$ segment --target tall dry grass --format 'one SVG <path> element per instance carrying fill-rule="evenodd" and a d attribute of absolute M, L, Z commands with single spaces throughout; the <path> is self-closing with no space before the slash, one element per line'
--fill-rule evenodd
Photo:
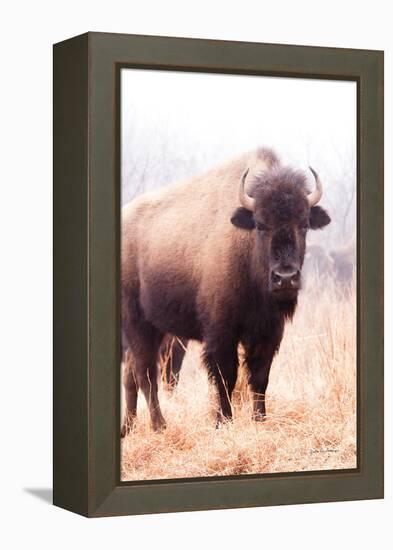
<path fill-rule="evenodd" d="M 190 343 L 183 365 L 178 386 L 172 394 L 160 388 L 160 400 L 168 427 L 164 433 L 157 434 L 151 430 L 145 402 L 140 395 L 138 406 L 138 418 L 135 428 L 122 442 L 122 480 L 161 479 L 350 468 L 356 468 L 356 324 L 354 287 L 347 293 L 340 292 L 331 281 L 309 283 L 300 295 L 299 304 L 293 322 L 287 325 L 280 350 L 273 362 L 267 396 L 267 419 L 263 424 L 251 421 L 251 401 L 245 381 L 245 374 L 241 370 L 234 395 L 234 420 L 215 430 L 214 416 L 215 399 L 200 358 L 200 344 Z"/>

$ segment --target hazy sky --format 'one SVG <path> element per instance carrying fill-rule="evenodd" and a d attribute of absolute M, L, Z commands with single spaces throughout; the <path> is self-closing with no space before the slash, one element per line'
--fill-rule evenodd
<path fill-rule="evenodd" d="M 356 171 L 356 84 L 352 82 L 294 78 L 248 76 L 122 69 L 121 115 L 122 125 L 122 184 L 124 201 L 133 197 L 133 189 L 140 185 L 141 175 L 138 171 L 140 164 L 146 165 L 143 175 L 143 184 L 138 192 L 191 176 L 245 151 L 264 145 L 274 148 L 283 161 L 304 169 L 310 164 L 316 169 L 325 184 L 324 204 L 338 211 L 339 216 L 345 214 L 346 207 L 340 204 L 343 190 L 350 207 L 350 225 L 354 225 L 355 211 L 354 191 Z"/>
<path fill-rule="evenodd" d="M 137 119 L 142 119 L 145 130 L 154 134 L 158 131 L 170 135 L 171 131 L 182 135 L 185 142 L 207 149 L 222 149 L 223 154 L 237 154 L 256 146 L 265 144 L 276 148 L 281 155 L 290 157 L 301 163 L 316 162 L 312 155 L 323 158 L 325 165 L 333 149 L 340 151 L 343 156 L 355 156 L 356 134 L 356 83 L 349 82 L 306 79 L 227 75 L 122 69 L 122 90 L 123 138 L 127 137 Z M 127 143 L 125 138 L 123 151 L 127 152 Z"/>

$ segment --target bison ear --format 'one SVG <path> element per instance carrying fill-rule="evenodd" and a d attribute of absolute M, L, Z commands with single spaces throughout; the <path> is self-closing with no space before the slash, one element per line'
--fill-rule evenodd
<path fill-rule="evenodd" d="M 331 220 L 328 214 L 324 209 L 319 206 L 313 206 L 310 210 L 310 215 L 309 219 L 310 223 L 310 229 L 320 229 L 324 227 L 329 224 Z"/>
<path fill-rule="evenodd" d="M 255 223 L 253 213 L 245 208 L 240 207 L 236 209 L 231 218 L 231 223 L 235 226 L 242 229 L 246 229 L 250 230 L 255 228 Z"/>

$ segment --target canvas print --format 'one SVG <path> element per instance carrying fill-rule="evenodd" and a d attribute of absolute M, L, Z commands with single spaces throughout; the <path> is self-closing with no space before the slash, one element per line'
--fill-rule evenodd
<path fill-rule="evenodd" d="M 121 481 L 133 481 L 352 469 L 357 467 L 356 272 L 356 82 L 345 81 L 146 70 L 122 68 L 120 79 L 121 211 L 121 316 L 122 338 L 121 385 Z"/>

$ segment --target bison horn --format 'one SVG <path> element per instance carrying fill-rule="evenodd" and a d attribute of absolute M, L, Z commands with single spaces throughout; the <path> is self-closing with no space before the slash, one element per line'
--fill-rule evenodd
<path fill-rule="evenodd" d="M 249 171 L 249 169 L 247 169 L 242 176 L 239 189 L 239 200 L 241 205 L 248 210 L 252 212 L 256 211 L 255 210 L 255 199 L 249 196 L 245 190 L 245 181 Z"/>
<path fill-rule="evenodd" d="M 320 200 L 322 196 L 323 191 L 321 182 L 318 175 L 312 167 L 311 166 L 309 167 L 315 179 L 316 183 L 316 186 L 314 190 L 306 196 L 310 207 L 315 206 Z"/>

